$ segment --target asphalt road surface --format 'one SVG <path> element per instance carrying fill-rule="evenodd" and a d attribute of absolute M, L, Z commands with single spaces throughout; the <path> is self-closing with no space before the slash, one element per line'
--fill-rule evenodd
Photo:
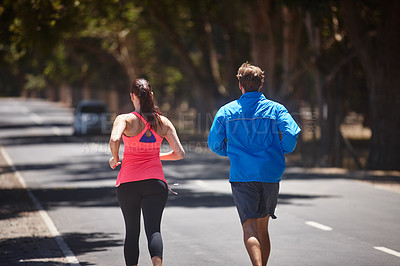
<path fill-rule="evenodd" d="M 107 136 L 92 136 L 78 137 L 72 136 L 72 110 L 48 101 L 16 99 L 0 99 L 0 144 L 25 183 L 48 216 L 47 225 L 54 226 L 53 231 L 65 253 L 81 265 L 124 265 L 123 256 L 124 223 L 116 200 L 114 184 L 118 171 L 109 169 L 108 160 L 110 155 Z M 379 265 L 400 266 L 400 193 L 381 189 L 347 174 L 337 173 L 312 173 L 296 168 L 288 168 L 281 185 L 278 207 L 276 213 L 279 219 L 270 221 L 272 248 L 269 265 L 307 266 L 348 265 L 354 266 Z M 178 195 L 170 194 L 163 218 L 162 229 L 164 244 L 164 265 L 177 266 L 202 265 L 251 265 L 242 242 L 241 225 L 232 200 L 228 179 L 229 161 L 200 148 L 205 145 L 186 142 L 185 146 L 187 155 L 183 161 L 163 163 L 167 181 Z M 143 230 L 140 238 L 141 249 L 139 265 L 151 265 Z"/>

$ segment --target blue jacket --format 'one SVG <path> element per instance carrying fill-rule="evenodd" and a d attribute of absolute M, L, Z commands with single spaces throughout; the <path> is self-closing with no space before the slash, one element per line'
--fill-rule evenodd
<path fill-rule="evenodd" d="M 298 136 L 300 129 L 292 117 L 283 105 L 267 99 L 259 92 L 246 92 L 237 100 L 231 102 L 221 107 L 215 117 L 208 138 L 208 145 L 211 150 L 221 156 L 228 156 L 231 162 L 230 175 L 230 182 L 248 182 L 253 181 L 274 183 L 280 181 L 286 166 L 284 154 L 292 152 L 296 145 Z M 279 131 L 283 137 L 280 139 Z"/>

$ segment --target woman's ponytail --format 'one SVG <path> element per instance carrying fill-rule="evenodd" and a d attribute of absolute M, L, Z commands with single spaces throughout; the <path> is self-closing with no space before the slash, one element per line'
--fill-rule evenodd
<path fill-rule="evenodd" d="M 139 98 L 140 103 L 141 115 L 145 117 L 145 118 L 150 124 L 153 129 L 157 128 L 157 124 L 161 122 L 159 115 L 163 115 L 162 114 L 155 101 L 152 92 L 151 85 L 147 80 L 143 79 L 136 79 L 133 83 L 131 90 L 131 93 L 135 94 L 135 96 Z"/>

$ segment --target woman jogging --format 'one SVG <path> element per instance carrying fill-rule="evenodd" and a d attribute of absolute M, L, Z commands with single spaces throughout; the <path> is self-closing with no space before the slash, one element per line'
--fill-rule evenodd
<path fill-rule="evenodd" d="M 121 164 L 121 168 L 116 183 L 117 196 L 125 221 L 126 234 L 124 246 L 124 254 L 126 266 L 138 265 L 139 249 L 140 216 L 143 211 L 145 229 L 149 251 L 153 265 L 162 265 L 163 245 L 160 228 L 161 219 L 168 195 L 168 186 L 165 179 L 162 167 L 161 160 L 178 160 L 183 158 L 185 153 L 172 123 L 162 115 L 155 103 L 150 84 L 146 79 L 137 79 L 132 86 L 130 96 L 135 108 L 134 112 L 117 116 L 114 122 L 110 140 L 110 145 L 112 156 L 109 161 L 110 167 L 114 169 Z M 160 154 L 160 147 L 164 136 L 172 148 L 172 151 Z M 124 152 L 122 164 L 119 160 L 119 149 L 122 138 L 124 143 Z"/>

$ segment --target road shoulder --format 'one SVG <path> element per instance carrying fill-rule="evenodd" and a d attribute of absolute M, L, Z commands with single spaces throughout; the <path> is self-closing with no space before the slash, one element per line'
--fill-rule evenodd
<path fill-rule="evenodd" d="M 41 265 L 49 263 L 53 265 L 66 265 L 67 262 L 62 253 L 28 194 L 28 192 L 18 180 L 12 167 L 8 165 L 6 161 L 0 153 L 0 251 L 0 265 L 21 265 L 22 262 L 25 265 Z"/>

